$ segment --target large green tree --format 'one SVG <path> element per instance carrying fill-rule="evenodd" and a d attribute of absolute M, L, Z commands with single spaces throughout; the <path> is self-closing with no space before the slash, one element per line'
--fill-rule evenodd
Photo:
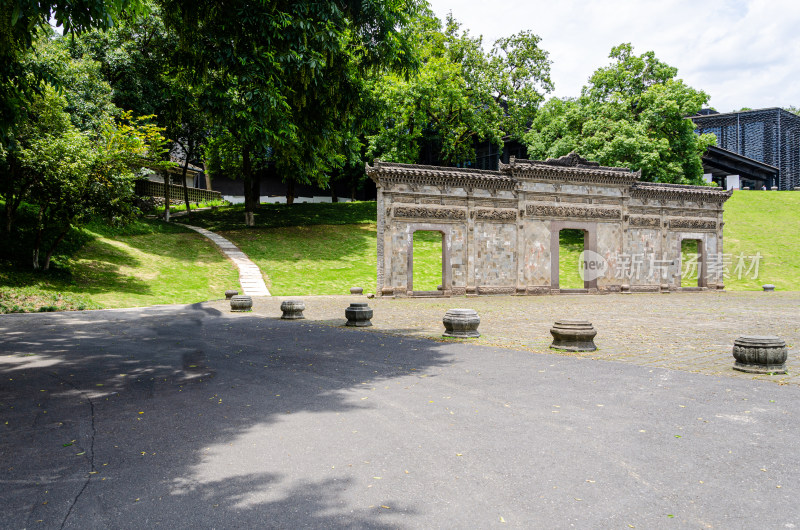
<path fill-rule="evenodd" d="M 44 2 L 36 0 L 0 0 L 0 138 L 4 137 L 19 118 L 25 107 L 35 95 L 41 94 L 46 84 L 57 84 L 59 78 L 40 64 L 28 60 L 28 53 L 33 49 L 34 43 L 41 34 L 49 32 L 51 19 L 62 27 L 64 33 L 79 33 L 95 28 L 110 28 L 125 10 L 135 11 L 141 8 L 141 0 L 61 0 L 53 2 Z"/>
<path fill-rule="evenodd" d="M 407 62 L 409 48 L 401 31 L 417 7 L 417 0 L 391 0 L 296 2 L 288 0 L 259 1 L 237 0 L 223 4 L 210 0 L 161 0 L 166 24 L 180 35 L 181 64 L 194 83 L 202 82 L 205 88 L 199 102 L 214 126 L 224 130 L 237 144 L 241 159 L 239 166 L 245 186 L 246 210 L 250 213 L 259 203 L 254 169 L 268 156 L 286 180 L 326 182 L 328 170 L 343 162 L 340 152 L 349 136 L 347 123 L 366 90 L 363 79 L 375 71 L 387 68 L 402 69 Z"/>
<path fill-rule="evenodd" d="M 714 135 L 696 135 L 691 121 L 685 118 L 697 113 L 708 101 L 708 95 L 687 85 L 677 77 L 677 69 L 657 59 L 652 51 L 636 56 L 630 44 L 621 44 L 611 50 L 612 63 L 595 71 L 578 99 L 549 100 L 533 121 L 525 140 L 531 158 L 559 157 L 575 150 L 585 157 L 609 166 L 620 166 L 642 171 L 642 179 L 668 183 L 703 184 L 701 156 L 708 146 L 715 143 Z"/>
<path fill-rule="evenodd" d="M 164 140 L 160 130 L 145 118 L 135 118 L 128 112 L 123 112 L 111 103 L 111 88 L 100 76 L 98 63 L 84 59 L 71 59 L 58 39 L 42 38 L 37 43 L 36 50 L 30 51 L 36 61 L 45 63 L 57 76 L 61 91 L 52 85 L 45 85 L 38 94 L 32 96 L 0 148 L 0 193 L 5 203 L 5 229 L 3 238 L 10 243 L 18 243 L 22 233 L 13 230 L 15 213 L 24 201 L 38 213 L 32 241 L 25 242 L 33 251 L 32 267 L 39 268 L 39 256 L 46 232 L 54 235 L 47 243 L 43 264 L 46 270 L 55 249 L 73 227 L 82 225 L 93 216 L 101 216 L 112 221 L 132 214 L 132 196 L 135 171 L 145 165 L 158 167 Z"/>
<path fill-rule="evenodd" d="M 443 24 L 429 12 L 420 16 L 408 31 L 413 37 L 421 63 L 420 67 L 411 77 L 389 73 L 377 82 L 374 90 L 382 106 L 381 115 L 383 119 L 371 137 L 371 154 L 392 161 L 412 163 L 419 161 L 423 150 L 434 151 L 425 155 L 429 162 L 452 165 L 475 160 L 474 144 L 478 141 L 487 140 L 500 147 L 504 137 L 519 138 L 533 118 L 546 93 L 552 90 L 547 53 L 539 47 L 539 37 L 527 31 L 496 41 L 490 53 L 483 50 L 481 37 L 473 37 L 450 15 Z"/>
<path fill-rule="evenodd" d="M 136 115 L 153 115 L 156 124 L 164 129 L 167 136 L 181 149 L 183 156 L 182 177 L 187 213 L 191 212 L 186 185 L 186 175 L 188 164 L 199 159 L 199 152 L 208 132 L 205 115 L 199 107 L 199 97 L 205 87 L 197 83 L 192 83 L 190 77 L 182 74 L 180 62 L 181 56 L 177 34 L 165 27 L 159 6 L 151 2 L 143 2 L 141 10 L 122 14 L 113 29 L 91 31 L 69 41 L 70 50 L 74 58 L 88 57 L 98 62 L 104 79 L 113 88 L 113 103 L 122 108 L 130 110 Z M 170 217 L 170 201 L 165 201 L 165 219 Z M 170 176 L 166 171 L 163 175 L 166 190 L 170 182 Z"/>

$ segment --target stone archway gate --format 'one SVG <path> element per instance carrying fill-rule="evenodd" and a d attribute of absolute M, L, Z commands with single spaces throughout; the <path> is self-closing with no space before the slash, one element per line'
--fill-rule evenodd
<path fill-rule="evenodd" d="M 584 292 L 656 292 L 668 290 L 703 290 L 724 288 L 722 270 L 723 204 L 732 194 L 719 188 L 640 182 L 640 173 L 623 168 L 602 167 L 573 153 L 562 158 L 539 161 L 513 159 L 496 171 L 376 162 L 365 170 L 378 186 L 377 293 L 384 296 L 413 296 L 413 232 L 429 229 L 443 233 L 442 295 L 487 294 L 548 294 L 561 292 L 558 279 L 559 230 L 582 229 L 588 266 L 584 283 Z M 681 288 L 681 244 L 684 239 L 698 240 L 698 287 Z"/>

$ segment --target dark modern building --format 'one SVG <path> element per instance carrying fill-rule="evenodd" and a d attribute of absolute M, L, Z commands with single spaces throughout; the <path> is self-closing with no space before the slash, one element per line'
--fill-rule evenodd
<path fill-rule="evenodd" d="M 744 182 L 750 182 L 752 186 L 764 185 L 769 188 L 774 185 L 783 190 L 792 189 L 800 186 L 800 117 L 778 107 L 756 110 L 727 113 L 717 113 L 713 111 L 705 111 L 700 115 L 692 117 L 698 134 L 711 133 L 716 136 L 718 150 L 710 149 L 703 161 L 707 171 L 713 173 L 709 168 L 716 164 L 720 170 L 733 174 L 739 174 Z M 777 169 L 777 181 L 771 181 L 775 169 Z"/>

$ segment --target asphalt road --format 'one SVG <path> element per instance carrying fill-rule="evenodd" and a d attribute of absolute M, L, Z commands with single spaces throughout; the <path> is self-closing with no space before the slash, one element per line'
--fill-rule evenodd
<path fill-rule="evenodd" d="M 483 528 L 800 528 L 800 387 L 599 360 L 409 338 L 247 314 L 224 313 L 207 304 L 128 310 L 1 316 L 0 325 L 0 528 Z"/>

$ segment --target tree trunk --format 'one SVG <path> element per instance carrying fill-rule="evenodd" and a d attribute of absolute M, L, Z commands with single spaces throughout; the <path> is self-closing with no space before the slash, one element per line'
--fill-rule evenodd
<path fill-rule="evenodd" d="M 253 178 L 252 173 L 252 169 L 250 147 L 249 145 L 244 145 L 242 151 L 242 165 L 244 200 L 245 198 L 245 213 L 253 212 L 254 208 L 254 203 L 252 195 L 253 190 L 252 181 Z"/>
<path fill-rule="evenodd" d="M 71 226 L 67 224 L 67 226 L 59 235 L 48 251 L 45 260 L 43 268 L 45 271 L 49 270 L 49 267 L 52 256 L 56 248 L 63 240 L 68 232 Z"/>
<path fill-rule="evenodd" d="M 170 219 L 170 180 L 169 173 L 165 171 L 164 174 L 164 201 L 165 207 L 164 216 L 164 220 L 168 222 Z"/>
<path fill-rule="evenodd" d="M 186 158 L 184 162 L 182 173 L 182 182 L 184 195 L 184 199 L 186 207 L 186 212 L 187 218 L 191 212 L 189 199 L 188 188 L 186 182 L 186 176 L 188 168 L 189 162 L 189 153 L 184 150 Z"/>
<path fill-rule="evenodd" d="M 41 245 L 42 239 L 43 228 L 42 224 L 43 212 L 43 208 L 40 207 L 38 213 L 37 228 L 37 232 L 34 244 L 32 261 L 32 265 L 34 270 L 39 270 L 39 253 Z"/>
<path fill-rule="evenodd" d="M 287 183 L 286 201 L 288 205 L 294 204 L 295 194 L 295 184 L 294 180 L 289 179 Z"/>
<path fill-rule="evenodd" d="M 260 179 L 257 175 L 253 175 L 251 184 L 252 188 L 251 193 L 252 193 L 253 207 L 253 211 L 260 208 Z"/>
<path fill-rule="evenodd" d="M 336 203 L 338 202 L 338 198 L 334 188 L 333 184 L 329 182 L 329 184 L 331 192 L 331 201 L 332 203 Z"/>

